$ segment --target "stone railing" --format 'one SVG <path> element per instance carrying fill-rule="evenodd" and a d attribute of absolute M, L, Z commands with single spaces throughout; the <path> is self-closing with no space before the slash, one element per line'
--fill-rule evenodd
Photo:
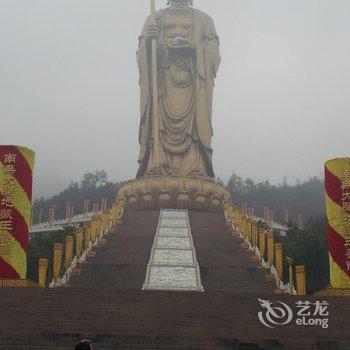
<path fill-rule="evenodd" d="M 65 230 L 63 229 L 67 226 L 80 226 L 78 225 L 84 224 L 90 221 L 94 215 L 101 215 L 102 211 L 96 212 L 98 213 L 91 212 L 83 214 L 79 214 L 67 219 L 59 219 L 54 221 L 50 223 L 49 221 L 38 224 L 31 226 L 29 231 L 32 235 L 32 233 L 51 232 Z"/>
<path fill-rule="evenodd" d="M 265 276 L 266 282 L 275 282 L 278 289 L 281 293 L 286 293 L 294 295 L 306 295 L 306 285 L 305 266 L 298 266 L 294 267 L 294 259 L 287 257 L 283 254 L 283 245 L 275 242 L 276 235 L 273 229 L 280 229 L 273 226 L 268 229 L 259 226 L 260 218 L 243 214 L 240 209 L 236 209 L 232 203 L 227 203 L 225 207 L 225 216 L 227 225 L 237 237 L 243 241 L 241 248 L 249 251 L 253 254 L 251 258 L 252 262 L 260 264 L 262 268 L 266 268 L 267 272 Z M 285 260 L 289 268 L 289 283 L 283 284 L 283 264 Z"/>
<path fill-rule="evenodd" d="M 48 259 L 39 259 L 39 285 L 42 287 L 50 286 L 51 288 L 65 286 L 73 275 L 79 276 L 81 272 L 79 265 L 85 263 L 88 258 L 94 258 L 96 255 L 95 248 L 106 244 L 105 236 L 115 230 L 120 223 L 124 212 L 124 203 L 120 201 L 113 204 L 112 208 L 91 216 L 89 220 L 84 220 L 80 222 L 80 227 L 77 228 L 75 234 L 66 236 L 65 244 L 59 243 L 55 243 L 53 249 L 52 275 L 53 277 L 51 282 L 47 283 L 48 267 Z M 64 261 L 62 260 L 64 251 Z"/>

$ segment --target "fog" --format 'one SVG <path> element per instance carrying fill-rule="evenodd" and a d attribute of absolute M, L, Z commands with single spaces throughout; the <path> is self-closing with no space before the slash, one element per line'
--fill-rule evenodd
<path fill-rule="evenodd" d="M 105 169 L 113 181 L 131 179 L 136 175 L 138 154 L 139 98 L 138 73 L 136 62 L 137 39 L 149 10 L 149 0 L 126 1 L 116 0 L 0 0 L 0 144 L 15 144 L 27 146 L 36 151 L 35 184 L 35 197 L 51 195 L 64 188 L 71 180 L 79 181 L 83 174 L 94 169 Z M 194 6 L 210 14 L 214 19 L 221 42 L 222 63 L 216 82 L 213 119 L 214 129 L 214 165 L 217 176 L 226 180 L 234 172 L 258 181 L 267 179 L 274 183 L 280 182 L 285 175 L 291 184 L 298 179 L 322 175 L 323 165 L 327 159 L 349 155 L 350 105 L 350 0 L 195 0 Z M 157 8 L 166 6 L 166 1 L 158 0 Z"/>

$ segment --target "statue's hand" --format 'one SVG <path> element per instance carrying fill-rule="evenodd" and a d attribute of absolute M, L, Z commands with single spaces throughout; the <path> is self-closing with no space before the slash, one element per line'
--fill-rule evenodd
<path fill-rule="evenodd" d="M 159 29 L 156 23 L 152 23 L 148 26 L 147 30 L 147 34 L 148 38 L 152 39 L 156 38 L 156 40 L 159 36 Z"/>
<path fill-rule="evenodd" d="M 167 46 L 170 51 L 192 56 L 194 54 L 195 50 L 193 43 L 180 37 L 176 37 L 169 41 Z"/>

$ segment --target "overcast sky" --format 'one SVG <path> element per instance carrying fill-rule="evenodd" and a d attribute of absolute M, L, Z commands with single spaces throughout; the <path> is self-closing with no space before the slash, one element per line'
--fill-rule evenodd
<path fill-rule="evenodd" d="M 72 180 L 79 181 L 85 172 L 104 168 L 113 180 L 130 179 L 136 175 L 138 150 L 139 102 L 138 72 L 136 62 L 137 39 L 149 10 L 149 0 L 0 0 L 0 143 L 25 145 L 36 151 L 37 158 L 35 170 L 35 197 L 52 194 L 62 189 Z M 221 41 L 222 63 L 216 83 L 214 106 L 214 164 L 217 175 L 226 180 L 232 172 L 258 180 L 268 179 L 274 183 L 280 182 L 285 175 L 291 184 L 297 179 L 322 174 L 324 161 L 337 156 L 350 156 L 350 0 L 195 0 L 195 6 L 210 14 L 214 19 Z M 167 0 L 157 0 L 157 7 L 164 7 Z"/>

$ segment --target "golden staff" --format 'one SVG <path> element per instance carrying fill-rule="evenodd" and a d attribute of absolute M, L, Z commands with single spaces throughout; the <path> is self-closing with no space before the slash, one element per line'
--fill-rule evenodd
<path fill-rule="evenodd" d="M 158 94 L 158 85 L 157 62 L 157 38 L 153 37 L 152 40 L 152 77 L 153 99 L 152 101 L 153 105 L 153 164 L 154 168 L 153 171 L 158 175 L 163 175 L 160 167 L 159 152 L 159 117 Z M 155 23 L 156 23 L 155 12 L 155 0 L 151 0 L 151 14 Z"/>

